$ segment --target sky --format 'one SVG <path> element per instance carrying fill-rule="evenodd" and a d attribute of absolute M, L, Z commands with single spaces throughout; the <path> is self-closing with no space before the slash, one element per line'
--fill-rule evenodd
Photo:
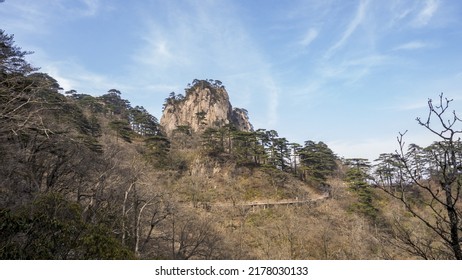
<path fill-rule="evenodd" d="M 440 93 L 453 100 L 451 110 L 462 112 L 462 2 L 447 0 L 243 0 L 153 0 L 134 1 L 102 0 L 4 0 L 0 5 L 0 28 L 14 36 L 16 44 L 24 50 L 35 52 L 26 59 L 56 79 L 64 89 L 99 96 L 114 88 L 120 90 L 123 98 L 130 100 L 132 105 L 141 105 L 160 120 L 162 113 L 162 103 L 170 92 L 183 93 L 186 86 L 195 79 L 213 79 L 223 81 L 233 106 L 247 109 L 254 128 L 273 129 L 291 142 L 302 144 L 308 140 L 325 142 L 340 158 L 364 157 L 374 161 L 381 153 L 393 152 L 399 148 L 396 137 L 406 130 L 405 141 L 425 146 L 439 139 L 417 123 L 415 117 L 428 117 L 428 99 L 439 100 Z"/>

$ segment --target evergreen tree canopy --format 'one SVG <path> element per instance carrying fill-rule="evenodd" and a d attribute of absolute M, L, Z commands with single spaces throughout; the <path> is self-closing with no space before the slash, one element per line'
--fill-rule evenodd
<path fill-rule="evenodd" d="M 25 60 L 25 56 L 33 52 L 22 51 L 20 47 L 16 46 L 14 43 L 14 36 L 6 34 L 4 30 L 0 29 L 0 75 L 3 76 L 7 74 L 15 74 L 26 75 L 38 69 L 33 67 Z"/>
<path fill-rule="evenodd" d="M 309 175 L 315 179 L 320 180 L 324 180 L 334 172 L 337 167 L 336 157 L 332 150 L 323 142 L 306 141 L 304 147 L 299 150 L 300 159 L 301 163 L 307 171 Z"/>

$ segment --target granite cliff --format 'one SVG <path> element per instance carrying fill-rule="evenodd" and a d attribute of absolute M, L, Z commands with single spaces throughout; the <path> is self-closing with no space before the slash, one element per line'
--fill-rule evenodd
<path fill-rule="evenodd" d="M 166 99 L 163 110 L 163 114 L 159 122 L 167 136 L 171 136 L 173 131 L 180 127 L 187 127 L 193 133 L 202 132 L 208 128 L 218 128 L 227 125 L 232 125 L 237 129 L 243 131 L 252 131 L 253 127 L 249 120 L 246 109 L 237 108 L 233 108 L 229 100 L 229 95 L 220 81 L 214 80 L 194 80 L 193 83 L 186 88 L 184 96 L 173 93 Z"/>

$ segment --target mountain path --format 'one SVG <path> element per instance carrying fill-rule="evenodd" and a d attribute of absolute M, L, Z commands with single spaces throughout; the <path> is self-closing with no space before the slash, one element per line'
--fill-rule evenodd
<path fill-rule="evenodd" d="M 262 207 L 266 208 L 267 207 L 282 206 L 287 205 L 285 206 L 297 205 L 308 204 L 312 203 L 329 198 L 331 196 L 327 193 L 323 193 L 325 194 L 318 195 L 312 198 L 303 200 L 295 199 L 289 200 L 267 201 L 255 201 L 248 203 L 213 203 L 209 205 L 212 207 L 217 207 L 221 208 L 232 207 L 247 207 L 251 208 L 256 207 Z"/>

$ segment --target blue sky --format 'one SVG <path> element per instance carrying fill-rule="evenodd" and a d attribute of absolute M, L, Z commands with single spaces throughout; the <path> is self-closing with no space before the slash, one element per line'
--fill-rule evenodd
<path fill-rule="evenodd" d="M 437 99 L 440 92 L 454 99 L 452 108 L 462 110 L 462 1 L 445 0 L 351 0 L 296 1 L 260 0 L 131 1 L 105 0 L 5 0 L 0 6 L 0 28 L 15 36 L 16 43 L 25 50 L 35 51 L 28 60 L 57 79 L 65 90 L 74 89 L 81 93 L 100 95 L 114 87 L 135 105 L 142 105 L 160 119 L 163 100 L 173 91 L 182 94 L 186 85 L 196 78 L 220 79 L 228 90 L 233 106 L 247 108 L 255 128 L 273 129 L 290 141 L 302 143 L 307 140 L 324 141 L 340 156 L 376 159 L 381 152 L 393 152 L 398 146 L 396 140 L 398 133 L 408 130 L 407 142 L 425 145 L 437 139 L 416 123 L 415 117 L 427 115 L 427 98 Z"/>

